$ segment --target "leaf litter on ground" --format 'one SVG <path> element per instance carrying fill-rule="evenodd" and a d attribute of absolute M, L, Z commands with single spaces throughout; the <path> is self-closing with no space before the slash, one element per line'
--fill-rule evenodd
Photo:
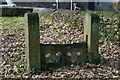
<path fill-rule="evenodd" d="M 101 60 L 101 64 L 90 64 L 88 63 L 80 65 L 74 65 L 70 67 L 65 67 L 57 69 L 58 70 L 48 71 L 43 72 L 39 75 L 35 75 L 28 73 L 27 74 L 26 68 L 27 68 L 26 64 L 25 51 L 25 38 L 24 27 L 24 23 L 22 19 L 15 18 L 9 20 L 13 20 L 10 22 L 5 20 L 8 18 L 3 18 L 4 21 L 2 25 L 4 27 L 12 25 L 16 25 L 16 22 L 17 24 L 16 28 L 13 28 L 15 29 L 11 31 L 17 34 L 11 37 L 5 35 L 9 33 L 9 30 L 5 32 L 3 31 L 2 30 L 1 36 L 1 40 L 2 44 L 1 53 L 2 64 L 0 64 L 1 70 L 0 68 L 1 76 L 1 77 L 10 78 L 29 78 L 27 77 L 36 78 L 58 78 L 120 78 L 119 74 L 120 68 L 119 64 L 120 58 L 120 47 L 110 42 L 106 42 L 100 45 L 99 49 L 99 53 L 103 58 L 107 60 L 107 62 L 103 60 Z M 53 21 L 49 21 L 49 24 L 46 23 L 39 26 L 43 26 L 40 29 L 40 42 L 43 43 L 53 44 L 58 43 L 70 43 L 78 41 L 82 41 L 83 37 L 83 33 L 82 30 L 73 27 L 69 27 L 70 25 L 63 23 L 58 23 Z M 20 25 L 23 29 L 24 30 L 18 29 Z M 16 19 L 19 20 L 17 21 L 16 20 Z M 14 21 L 15 20 L 15 23 Z M 19 22 L 21 23 L 18 23 Z"/>

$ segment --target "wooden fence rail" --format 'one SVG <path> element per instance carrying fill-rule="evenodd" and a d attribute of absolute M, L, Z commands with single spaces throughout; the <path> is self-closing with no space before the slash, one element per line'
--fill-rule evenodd
<path fill-rule="evenodd" d="M 27 64 L 28 70 L 32 68 L 40 69 L 41 70 L 45 69 L 46 66 L 50 66 L 49 65 L 45 65 L 49 59 L 50 59 L 55 62 L 59 57 L 60 59 L 61 60 L 57 62 L 60 64 L 66 60 L 72 60 L 69 62 L 74 63 L 75 63 L 76 60 L 78 62 L 76 63 L 83 62 L 98 63 L 100 60 L 98 53 L 99 35 L 98 34 L 99 22 L 100 20 L 98 15 L 96 14 L 91 13 L 87 13 L 85 14 L 84 25 L 84 39 L 85 43 L 73 44 L 70 45 L 62 44 L 62 46 L 58 46 L 51 44 L 46 45 L 42 44 L 40 44 L 39 39 L 39 20 L 38 13 L 26 13 L 25 16 L 25 42 L 26 48 Z M 50 58 L 44 57 L 49 53 L 54 56 L 54 60 L 53 58 Z M 84 55 L 86 56 L 82 61 L 82 57 L 78 57 L 80 56 L 78 53 L 82 54 L 80 55 Z M 71 55 L 68 56 L 70 57 L 64 57 L 69 53 L 71 49 Z M 57 53 L 60 52 L 62 56 L 56 57 L 57 56 L 56 53 Z M 67 64 L 65 63 L 64 63 L 62 64 Z M 84 44 L 85 46 L 82 45 Z M 65 59 L 68 58 L 70 59 Z M 80 46 L 81 45 L 83 46 Z M 72 46 L 74 47 L 71 47 Z M 78 47 L 75 47 L 76 46 Z M 64 54 L 65 53 L 67 54 Z"/>

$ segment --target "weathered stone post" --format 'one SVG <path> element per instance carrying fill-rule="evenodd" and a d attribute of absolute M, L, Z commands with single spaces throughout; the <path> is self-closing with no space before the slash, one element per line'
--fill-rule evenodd
<path fill-rule="evenodd" d="M 98 58 L 100 58 L 98 54 L 99 40 L 99 32 L 100 20 L 98 15 L 93 13 L 86 13 L 84 20 L 84 40 L 87 44 L 87 51 L 90 64 L 91 63 L 96 63 L 100 61 L 100 59 Z"/>
<path fill-rule="evenodd" d="M 25 16 L 25 42 L 26 50 L 27 62 L 27 66 L 28 70 L 31 69 L 35 68 L 36 69 L 41 69 L 40 56 L 40 52 L 39 37 L 39 18 L 37 13 L 26 13 Z"/>

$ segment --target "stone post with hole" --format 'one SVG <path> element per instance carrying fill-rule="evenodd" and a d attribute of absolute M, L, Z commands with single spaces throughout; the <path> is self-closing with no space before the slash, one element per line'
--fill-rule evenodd
<path fill-rule="evenodd" d="M 39 20 L 38 13 L 26 13 L 25 16 L 25 43 L 26 49 L 27 63 L 27 67 L 28 71 L 30 69 L 41 69 L 41 63 L 40 60 L 41 62 L 40 57 L 40 47 L 39 42 L 40 44 L 39 39 Z"/>
<path fill-rule="evenodd" d="M 37 69 L 42 70 L 44 66 L 43 64 L 45 64 L 44 61 L 43 55 L 40 53 L 40 49 L 39 34 L 39 18 L 37 13 L 26 13 L 25 16 L 25 44 L 26 48 L 27 62 L 27 66 L 28 70 L 31 69 Z M 84 40 L 86 44 L 88 57 L 90 63 L 99 63 L 100 61 L 100 56 L 98 54 L 99 38 L 99 34 L 98 36 L 99 32 L 100 20 L 98 15 L 93 13 L 88 13 L 85 15 L 84 22 Z M 65 51 L 67 51 L 66 49 Z"/>
<path fill-rule="evenodd" d="M 85 14 L 84 21 L 84 40 L 87 44 L 87 48 L 88 58 L 90 63 L 99 63 L 100 61 L 100 56 L 98 54 L 99 40 L 99 32 L 100 20 L 98 15 L 94 13 L 89 13 L 89 12 Z"/>

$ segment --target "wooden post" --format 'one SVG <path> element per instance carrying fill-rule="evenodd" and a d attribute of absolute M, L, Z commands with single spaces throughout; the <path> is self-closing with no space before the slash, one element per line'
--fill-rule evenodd
<path fill-rule="evenodd" d="M 99 58 L 98 52 L 99 42 L 99 35 L 98 31 L 99 33 L 100 20 L 98 15 L 93 13 L 88 13 L 85 15 L 84 22 L 84 40 L 87 44 L 87 50 L 89 61 L 92 63 L 98 63 L 100 59 Z"/>
<path fill-rule="evenodd" d="M 37 13 L 26 13 L 25 16 L 25 44 L 26 48 L 27 62 L 27 69 L 29 70 L 30 69 L 34 69 L 32 68 L 37 69 L 41 69 L 40 56 L 40 52 L 39 37 L 39 18 Z"/>

